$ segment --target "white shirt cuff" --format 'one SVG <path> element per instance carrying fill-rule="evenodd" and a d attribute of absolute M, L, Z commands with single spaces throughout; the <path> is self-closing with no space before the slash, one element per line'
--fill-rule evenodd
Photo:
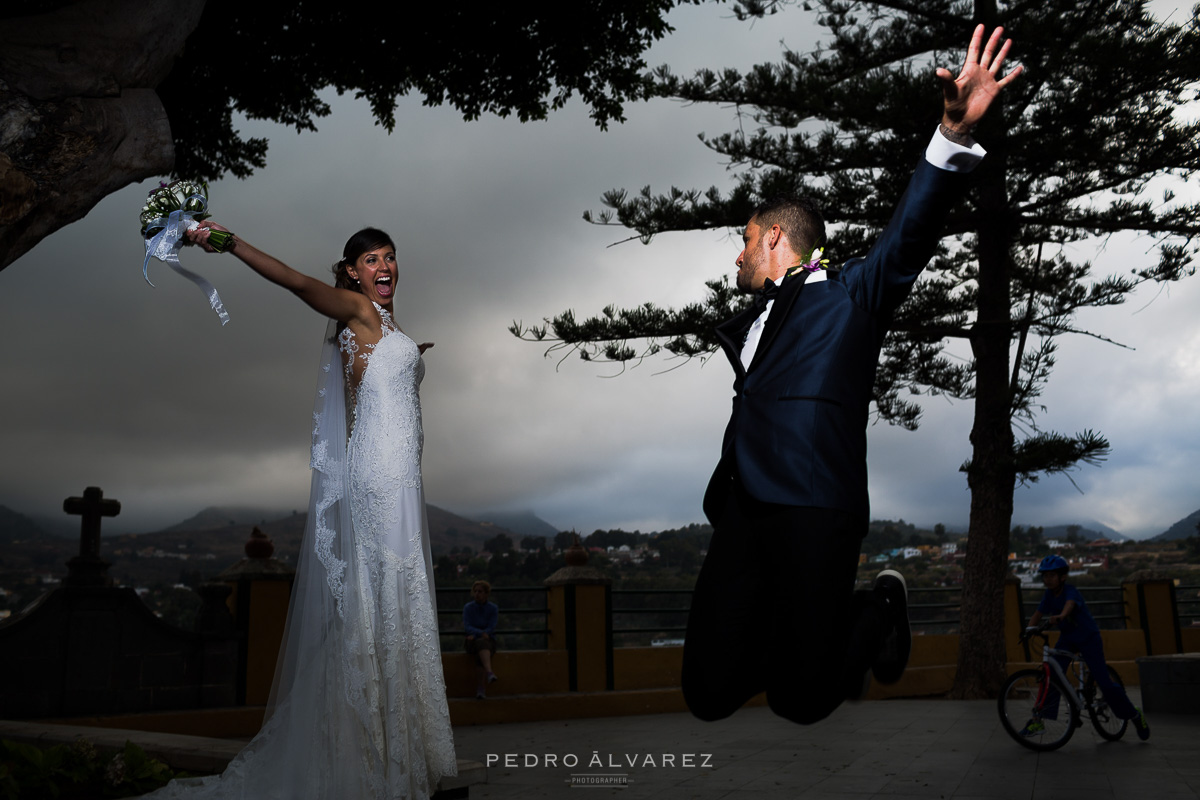
<path fill-rule="evenodd" d="M 926 160 L 933 166 L 953 172 L 969 172 L 973 170 L 986 154 L 984 148 L 976 142 L 969 148 L 950 141 L 937 130 L 934 134 L 925 154 Z"/>

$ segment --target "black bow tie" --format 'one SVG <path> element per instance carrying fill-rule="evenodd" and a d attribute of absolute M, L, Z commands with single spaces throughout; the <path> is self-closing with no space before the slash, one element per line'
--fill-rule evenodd
<path fill-rule="evenodd" d="M 779 286 L 774 283 L 771 279 L 766 279 L 762 287 L 753 294 L 753 306 L 759 316 L 766 309 L 768 302 L 775 298 L 779 291 Z"/>

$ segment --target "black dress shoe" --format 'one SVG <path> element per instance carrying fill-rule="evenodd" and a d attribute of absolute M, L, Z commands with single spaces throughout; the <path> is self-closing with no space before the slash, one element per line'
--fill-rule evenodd
<path fill-rule="evenodd" d="M 885 629 L 880 651 L 872 666 L 872 675 L 880 684 L 894 684 L 902 677 L 910 656 L 912 640 L 907 608 L 907 595 L 906 584 L 902 575 L 894 570 L 884 570 L 877 576 L 874 587 L 874 601 L 883 614 Z"/>

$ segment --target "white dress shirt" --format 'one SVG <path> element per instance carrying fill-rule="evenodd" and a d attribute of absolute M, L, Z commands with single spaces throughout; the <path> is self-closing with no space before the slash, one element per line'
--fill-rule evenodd
<path fill-rule="evenodd" d="M 969 147 L 952 142 L 943 136 L 939 130 L 935 132 L 925 152 L 925 158 L 933 166 L 953 172 L 971 172 L 987 153 L 976 141 Z M 747 334 L 740 356 L 744 368 L 748 370 L 756 352 L 766 322 L 775 302 L 773 297 L 758 318 L 753 322 Z M 806 285 L 827 280 L 826 270 L 822 269 L 808 275 Z M 782 275 L 776 281 L 782 281 Z"/>

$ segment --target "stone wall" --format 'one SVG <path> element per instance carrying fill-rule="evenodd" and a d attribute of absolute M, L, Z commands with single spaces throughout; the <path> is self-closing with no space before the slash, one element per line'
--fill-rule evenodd
<path fill-rule="evenodd" d="M 204 587 L 206 631 L 189 632 L 160 621 L 130 588 L 92 587 L 61 587 L 42 596 L 32 607 L 0 627 L 0 718 L 21 719 L 220 707 L 236 704 L 239 641 L 223 603 L 228 587 Z"/>

